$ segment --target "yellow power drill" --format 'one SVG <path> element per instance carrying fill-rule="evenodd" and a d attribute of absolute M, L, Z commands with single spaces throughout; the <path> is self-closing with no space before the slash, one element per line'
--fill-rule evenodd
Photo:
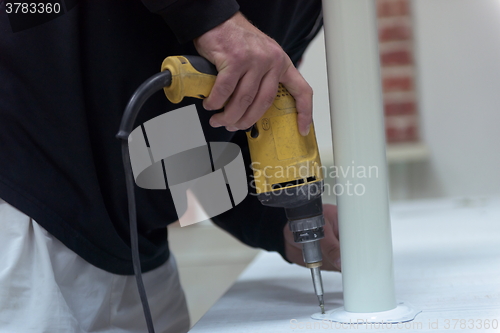
<path fill-rule="evenodd" d="M 298 130 L 295 100 L 281 83 L 273 104 L 251 129 L 247 131 L 247 135 L 254 175 L 255 188 L 258 198 L 263 205 L 284 208 L 289 222 L 289 226 L 294 236 L 294 241 L 302 244 L 305 266 L 311 269 L 314 287 L 323 314 L 324 312 L 323 289 L 320 270 L 322 263 L 322 257 L 319 240 L 324 237 L 321 193 L 323 189 L 323 179 L 320 159 L 313 125 L 308 136 L 302 136 Z M 172 77 L 170 85 L 163 89 L 167 97 L 172 103 L 178 103 L 185 97 L 204 98 L 209 95 L 215 81 L 216 70 L 212 64 L 202 57 L 186 56 L 173 56 L 165 59 L 162 64 L 162 71 L 170 71 Z"/>
<path fill-rule="evenodd" d="M 254 186 L 259 200 L 263 205 L 284 208 L 286 213 L 295 242 L 302 244 L 304 262 L 306 267 L 310 268 L 315 292 L 318 298 L 322 313 L 324 313 L 323 287 L 320 270 L 322 263 L 322 256 L 319 242 L 324 236 L 324 221 L 322 205 L 323 179 L 319 154 L 313 125 L 307 136 L 303 136 L 298 132 L 296 102 L 285 87 L 280 84 L 273 104 L 259 120 L 247 131 L 247 135 L 254 175 Z M 139 110 L 147 98 L 162 87 L 168 99 L 173 103 L 180 103 L 184 97 L 192 97 L 202 99 L 208 96 L 215 82 L 217 71 L 214 65 L 204 58 L 197 56 L 171 56 L 164 60 L 161 68 L 162 72 L 152 77 L 139 88 L 131 99 L 127 107 L 117 137 L 123 140 L 122 150 L 125 164 L 128 157 L 128 151 L 125 144 Z M 129 202 L 134 202 L 133 191 L 129 189 Z M 133 180 L 128 180 L 128 188 L 133 189 Z M 131 217 L 135 217 L 135 211 L 129 209 Z M 131 218 L 131 230 L 136 229 Z"/>

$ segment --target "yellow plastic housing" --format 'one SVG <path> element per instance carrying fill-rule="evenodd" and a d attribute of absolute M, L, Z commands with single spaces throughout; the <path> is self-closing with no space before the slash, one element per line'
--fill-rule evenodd
<path fill-rule="evenodd" d="M 254 184 L 257 194 L 280 190 L 284 187 L 294 187 L 323 180 L 321 164 L 313 125 L 307 136 L 303 136 L 299 133 L 297 121 L 297 112 L 294 98 L 290 94 L 285 87 L 280 84 L 274 103 L 254 126 L 254 130 L 247 133 L 254 175 Z"/>
<path fill-rule="evenodd" d="M 195 69 L 188 60 L 188 59 L 182 56 L 171 56 L 164 59 L 161 67 L 161 71 L 169 70 L 172 75 L 172 81 L 170 86 L 164 88 L 164 91 L 168 99 L 173 103 L 180 103 L 184 97 L 206 98 L 209 94 L 215 82 L 216 76 L 210 74 L 202 73 Z"/>

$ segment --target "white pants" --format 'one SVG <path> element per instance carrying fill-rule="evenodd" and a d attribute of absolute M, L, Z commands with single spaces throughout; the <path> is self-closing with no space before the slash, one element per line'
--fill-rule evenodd
<path fill-rule="evenodd" d="M 116 275 L 92 266 L 62 244 L 32 219 L 0 199 L 0 333 L 124 333 L 147 332 L 143 311 L 134 276 Z M 156 333 L 184 333 L 189 329 L 189 318 L 184 294 L 180 284 L 175 260 L 172 255 L 166 264 L 143 275 Z"/>

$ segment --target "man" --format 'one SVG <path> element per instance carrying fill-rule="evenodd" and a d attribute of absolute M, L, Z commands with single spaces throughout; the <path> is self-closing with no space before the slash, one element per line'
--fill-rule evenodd
<path fill-rule="evenodd" d="M 243 131 L 259 119 L 272 102 L 280 81 L 296 99 L 300 133 L 307 134 L 312 117 L 312 91 L 294 66 L 321 25 L 320 1 L 149 0 L 139 1 L 107 0 L 81 1 L 67 0 L 46 6 L 16 6 L 11 2 L 0 3 L 0 199 L 0 283 L 0 332 L 144 332 L 145 326 L 133 276 L 130 252 L 126 193 L 119 141 L 115 137 L 126 102 L 136 88 L 148 77 L 158 72 L 162 59 L 169 55 L 200 54 L 216 65 L 219 74 L 211 94 L 203 103 L 190 99 L 173 106 L 159 92 L 148 101 L 136 121 L 137 125 L 169 110 L 196 103 L 207 141 L 231 140 L 241 145 L 248 165 L 248 154 Z M 136 196 L 142 269 L 157 332 L 185 332 L 189 326 L 185 301 L 179 284 L 175 263 L 168 250 L 166 225 L 178 219 L 169 191 L 153 191 L 136 188 Z M 250 194 L 240 205 L 214 218 L 214 222 L 249 245 L 277 252 L 291 262 L 302 264 L 301 251 L 292 241 L 283 210 L 263 206 Z M 325 206 L 326 237 L 322 244 L 326 269 L 339 270 L 334 206 Z M 219 109 L 227 102 L 223 112 L 206 111 Z"/>

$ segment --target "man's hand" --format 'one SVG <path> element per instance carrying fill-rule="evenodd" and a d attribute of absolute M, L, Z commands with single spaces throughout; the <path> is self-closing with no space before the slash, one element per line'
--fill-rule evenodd
<path fill-rule="evenodd" d="M 320 240 L 323 258 L 323 264 L 321 268 L 325 270 L 341 271 L 340 258 L 339 233 L 338 228 L 337 207 L 330 204 L 323 204 L 323 212 L 325 220 L 325 224 L 324 229 L 325 237 Z M 289 229 L 288 223 L 284 228 L 285 246 L 285 251 L 287 259 L 292 262 L 300 265 L 305 266 L 302 254 L 302 248 L 300 244 L 294 242 L 292 233 Z"/>
<path fill-rule="evenodd" d="M 272 104 L 276 95 L 279 82 L 283 84 L 295 99 L 298 112 L 298 122 L 299 130 L 302 135 L 307 135 L 312 119 L 312 89 L 294 66 L 290 59 L 278 43 L 251 24 L 239 11 L 228 20 L 202 35 L 194 40 L 194 44 L 199 54 L 214 64 L 219 72 L 211 93 L 203 102 L 204 109 L 213 110 L 221 109 L 227 101 L 224 111 L 211 117 L 210 124 L 214 127 L 225 126 L 229 131 L 244 130 L 252 126 L 265 112 Z"/>

